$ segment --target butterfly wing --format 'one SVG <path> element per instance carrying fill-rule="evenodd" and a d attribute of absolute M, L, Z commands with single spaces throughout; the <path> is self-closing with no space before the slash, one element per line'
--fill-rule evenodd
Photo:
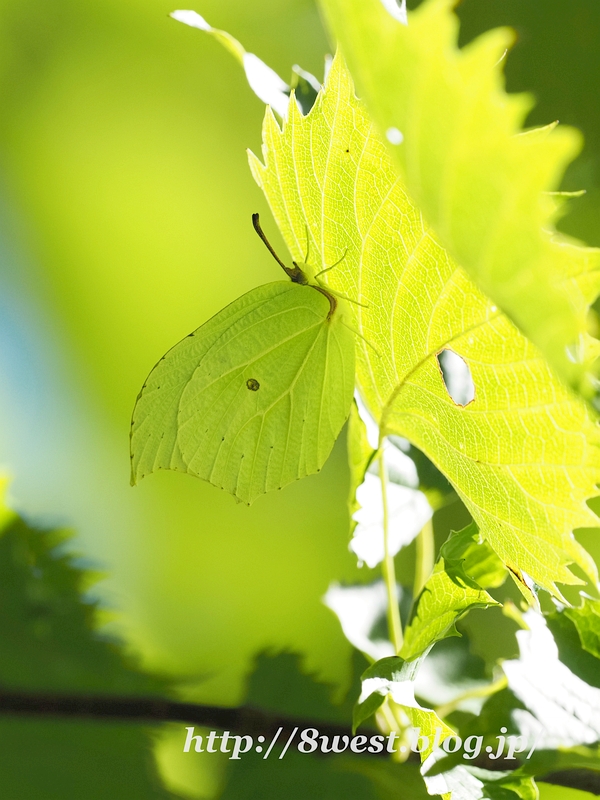
<path fill-rule="evenodd" d="M 235 301 L 168 352 L 152 371 L 135 405 L 132 426 L 132 482 L 160 468 L 184 470 L 228 491 L 242 501 L 250 504 L 256 497 L 321 469 L 349 413 L 354 383 L 354 341 L 352 333 L 341 323 L 341 312 L 329 316 L 330 304 L 326 297 L 312 287 L 283 282 L 258 287 Z"/>

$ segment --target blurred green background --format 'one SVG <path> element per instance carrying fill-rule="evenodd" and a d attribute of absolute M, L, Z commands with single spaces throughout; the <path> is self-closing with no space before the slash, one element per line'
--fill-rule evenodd
<path fill-rule="evenodd" d="M 197 681 L 197 699 L 223 703 L 237 702 L 252 653 L 271 645 L 306 653 L 306 667 L 333 681 L 347 681 L 349 650 L 320 599 L 332 578 L 352 577 L 355 568 L 346 546 L 344 455 L 340 446 L 322 477 L 305 481 L 248 509 L 189 476 L 159 473 L 132 490 L 128 474 L 128 428 L 133 402 L 150 368 L 169 347 L 243 292 L 281 276 L 251 227 L 251 212 L 267 208 L 247 169 L 246 147 L 259 148 L 263 107 L 248 89 L 239 66 L 214 41 L 166 17 L 173 5 L 167 0 L 103 2 L 2 3 L 2 118 L 0 140 L 5 205 L 3 282 L 14 297 L 8 338 L 28 350 L 28 365 L 15 351 L 3 418 L 9 421 L 2 458 L 15 478 L 10 494 L 20 511 L 75 527 L 82 556 L 109 573 L 97 591 L 118 613 L 115 625 L 152 668 L 171 671 Z M 320 72 L 327 45 L 312 3 L 272 2 L 254 6 L 208 2 L 201 9 L 209 20 L 233 32 L 286 76 L 295 61 Z"/>
<path fill-rule="evenodd" d="M 277 250 L 285 250 L 247 167 L 246 148 L 259 152 L 263 106 L 249 90 L 238 64 L 211 39 L 168 18 L 172 0 L 0 0 L 0 461 L 11 476 L 10 503 L 33 522 L 72 527 L 78 534 L 72 545 L 83 564 L 107 575 L 92 591 L 113 614 L 109 624 L 148 669 L 178 677 L 184 698 L 225 705 L 240 702 L 256 652 L 267 649 L 300 653 L 303 669 L 330 683 L 341 697 L 351 678 L 350 648 L 321 598 L 331 581 L 367 580 L 347 550 L 345 445 L 340 441 L 322 473 L 257 501 L 251 509 L 236 505 L 232 498 L 186 475 L 160 473 L 129 487 L 128 429 L 133 402 L 150 368 L 169 347 L 243 292 L 281 276 L 251 228 L 250 213 L 260 211 Z M 562 226 L 592 244 L 600 244 L 600 104 L 600 4 L 595 0 L 544 0 L 466 0 L 460 7 L 464 41 L 497 24 L 512 24 L 520 37 L 506 64 L 510 90 L 531 90 L 539 100 L 531 124 L 557 120 L 578 126 L 586 135 L 586 148 L 567 176 L 565 188 L 587 189 Z M 194 7 L 212 24 L 227 30 L 287 79 L 295 62 L 321 77 L 324 54 L 331 49 L 311 0 L 204 0 Z M 160 756 L 174 776 L 179 768 L 165 739 Z M 569 791 L 551 788 L 545 798 L 569 797 Z"/>

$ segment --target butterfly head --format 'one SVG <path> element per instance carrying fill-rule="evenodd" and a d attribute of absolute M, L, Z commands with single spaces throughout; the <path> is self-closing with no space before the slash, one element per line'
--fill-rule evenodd
<path fill-rule="evenodd" d="M 313 276 L 314 271 L 309 264 L 293 261 L 293 269 L 287 269 L 287 273 L 292 281 L 301 285 L 307 285 L 313 282 L 314 274 Z"/>

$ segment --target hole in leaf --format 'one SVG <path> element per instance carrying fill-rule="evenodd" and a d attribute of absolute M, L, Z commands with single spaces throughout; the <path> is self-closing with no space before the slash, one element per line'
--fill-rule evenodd
<path fill-rule="evenodd" d="M 475 387 L 472 378 L 470 368 L 464 359 L 452 350 L 444 349 L 437 356 L 438 364 L 440 368 L 445 386 L 451 398 L 455 404 L 464 407 L 473 401 L 475 397 Z"/>

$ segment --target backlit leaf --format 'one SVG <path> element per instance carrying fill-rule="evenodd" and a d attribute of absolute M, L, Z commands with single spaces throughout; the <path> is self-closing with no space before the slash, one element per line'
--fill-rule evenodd
<path fill-rule="evenodd" d="M 504 661 L 502 667 L 507 677 L 509 686 L 527 710 L 514 709 L 513 716 L 522 733 L 531 741 L 536 743 L 536 749 L 551 749 L 595 743 L 600 740 L 600 689 L 588 685 L 559 660 L 558 649 L 544 618 L 530 609 L 525 615 L 525 620 L 530 629 L 517 632 L 520 652 L 519 659 Z"/>
<path fill-rule="evenodd" d="M 379 445 L 379 428 L 357 394 L 354 409 L 350 416 L 347 436 L 350 473 L 350 487 L 349 504 L 353 537 L 350 543 L 350 548 L 362 562 L 373 568 L 383 561 L 384 556 L 383 513 L 382 489 L 379 473 L 379 461 L 374 459 Z M 385 436 L 381 444 L 388 481 L 387 492 L 388 522 L 388 550 L 394 556 L 403 547 L 411 543 L 432 515 L 432 509 L 425 494 L 419 490 L 419 476 L 413 460 Z"/>
<path fill-rule="evenodd" d="M 227 32 L 213 27 L 199 14 L 192 10 L 178 10 L 169 14 L 172 18 L 189 26 L 205 32 L 213 37 L 229 51 L 244 69 L 250 87 L 260 100 L 271 105 L 281 116 L 285 115 L 288 105 L 290 88 L 273 70 L 254 54 L 245 50 L 241 43 Z"/>
<path fill-rule="evenodd" d="M 436 642 L 448 636 L 459 636 L 454 623 L 473 608 L 482 608 L 498 604 L 482 587 L 499 585 L 506 579 L 506 571 L 498 558 L 484 541 L 479 545 L 477 527 L 473 524 L 459 533 L 455 533 L 444 546 L 431 576 L 426 583 L 418 599 L 415 614 L 405 632 L 404 644 L 401 653 L 403 658 L 411 660 L 422 654 Z"/>
<path fill-rule="evenodd" d="M 595 494 L 600 475 L 600 435 L 586 408 L 558 380 L 542 355 L 474 284 L 439 245 L 403 189 L 386 148 L 357 98 L 342 59 L 338 56 L 313 110 L 304 118 L 293 102 L 281 129 L 268 109 L 263 128 L 263 163 L 250 154 L 252 172 L 264 192 L 293 257 L 300 261 L 305 253 L 308 229 L 312 267 L 316 271 L 342 260 L 326 277 L 330 286 L 363 305 L 351 307 L 362 339 L 357 339 L 357 377 L 360 393 L 384 435 L 399 435 L 411 441 L 446 475 L 475 519 L 481 533 L 510 570 L 527 595 L 532 581 L 558 595 L 555 582 L 577 583 L 567 564 L 575 562 L 595 580 L 595 564 L 571 534 L 574 528 L 598 524 L 584 501 Z M 475 386 L 475 399 L 465 406 L 455 404 L 444 383 L 436 355 L 449 348 L 467 363 Z M 579 291 L 586 293 L 587 274 L 580 278 L 564 276 Z"/>
<path fill-rule="evenodd" d="M 600 251 L 582 248 L 555 233 L 554 226 L 558 211 L 556 199 L 544 193 L 557 189 L 566 166 L 579 151 L 581 138 L 576 131 L 552 125 L 520 136 L 521 127 L 533 103 L 526 95 L 506 95 L 503 84 L 503 58 L 515 35 L 506 28 L 488 32 L 460 50 L 457 45 L 458 21 L 452 10 L 453 0 L 427 0 L 403 25 L 390 15 L 380 0 L 322 0 L 322 5 L 347 58 L 361 94 L 381 132 L 385 134 L 407 190 L 431 226 L 437 239 L 490 297 L 519 325 L 563 377 L 576 384 L 583 380 L 580 369 L 566 351 L 582 347 L 577 359 L 586 360 L 598 352 L 586 333 L 586 309 L 600 289 Z"/>
<path fill-rule="evenodd" d="M 396 656 L 384 658 L 369 667 L 362 675 L 362 691 L 354 710 L 353 719 L 353 728 L 355 729 L 377 711 L 388 696 L 405 714 L 414 729 L 419 729 L 418 735 L 423 737 L 419 751 L 423 761 L 429 757 L 435 748 L 441 744 L 447 736 L 451 735 L 454 731 L 442 722 L 434 711 L 420 706 L 414 696 L 414 680 L 420 665 L 420 659 L 409 663 Z"/>

